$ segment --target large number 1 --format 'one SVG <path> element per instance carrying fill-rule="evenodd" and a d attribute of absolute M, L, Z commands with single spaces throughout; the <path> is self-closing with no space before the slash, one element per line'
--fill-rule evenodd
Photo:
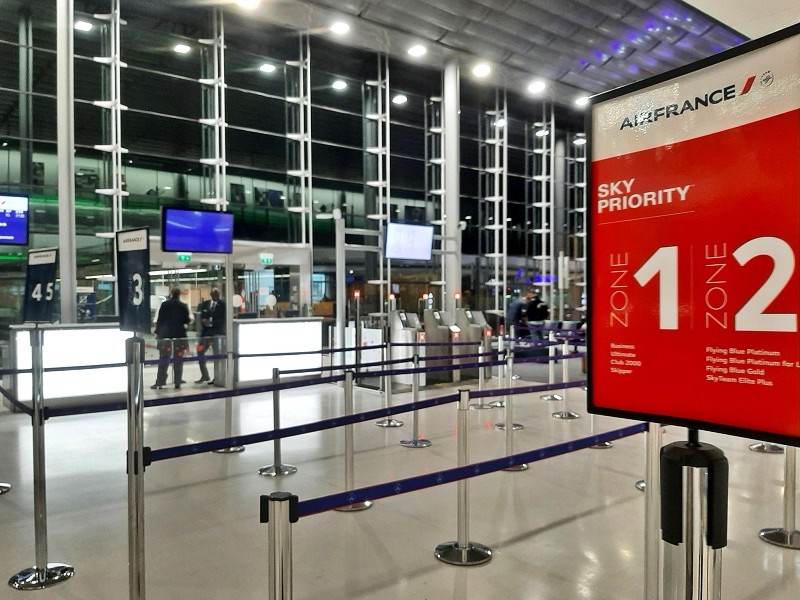
<path fill-rule="evenodd" d="M 660 247 L 633 276 L 642 287 L 646 284 L 656 275 L 660 275 L 659 290 L 659 328 L 663 330 L 678 330 L 678 246 Z"/>

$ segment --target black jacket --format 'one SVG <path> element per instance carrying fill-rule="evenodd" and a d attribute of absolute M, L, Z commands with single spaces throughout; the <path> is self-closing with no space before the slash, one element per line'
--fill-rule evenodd
<path fill-rule="evenodd" d="M 224 301 L 218 301 L 214 306 L 213 311 L 211 307 L 213 301 L 209 299 L 201 302 L 200 311 L 201 326 L 200 335 L 204 337 L 218 335 L 224 335 L 226 330 L 225 323 L 226 316 L 225 313 L 225 305 Z"/>
<path fill-rule="evenodd" d="M 187 338 L 187 333 L 186 326 L 190 321 L 190 314 L 189 307 L 178 299 L 168 299 L 160 307 L 157 318 L 155 332 L 157 337 L 161 339 L 170 338 Z"/>

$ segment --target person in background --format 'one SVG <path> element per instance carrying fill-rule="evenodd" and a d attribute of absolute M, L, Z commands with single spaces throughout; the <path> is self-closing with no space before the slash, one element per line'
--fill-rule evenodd
<path fill-rule="evenodd" d="M 511 335 L 511 327 L 515 328 L 515 334 L 521 337 L 525 337 L 519 327 L 524 324 L 523 320 L 526 314 L 526 307 L 528 303 L 535 295 L 533 292 L 529 292 L 524 296 L 520 296 L 511 301 L 506 309 L 505 320 L 506 335 Z"/>
<path fill-rule="evenodd" d="M 544 338 L 542 329 L 545 321 L 549 318 L 549 308 L 547 304 L 543 302 L 537 292 L 534 292 L 533 296 L 528 303 L 526 307 L 526 318 L 528 327 L 530 328 L 529 333 L 530 337 L 535 337 L 540 339 Z"/>
<path fill-rule="evenodd" d="M 175 287 L 170 290 L 169 298 L 160 306 L 156 322 L 155 333 L 160 357 L 162 361 L 169 358 L 182 358 L 188 348 L 186 325 L 190 323 L 192 319 L 189 307 L 180 300 L 181 292 L 179 288 Z M 162 389 L 166 384 L 169 362 L 159 362 L 156 381 L 151 389 Z M 183 364 L 181 360 L 176 360 L 173 365 L 175 388 L 180 390 L 182 382 Z"/>
<path fill-rule="evenodd" d="M 215 336 L 220 336 L 225 334 L 225 304 L 220 298 L 220 293 L 218 289 L 214 288 L 211 292 L 211 299 L 203 301 L 200 306 L 200 322 L 201 326 L 197 352 L 198 353 L 201 376 L 195 383 L 209 382 L 209 384 L 213 383 L 209 376 L 205 354 L 209 348 L 214 348 Z"/>

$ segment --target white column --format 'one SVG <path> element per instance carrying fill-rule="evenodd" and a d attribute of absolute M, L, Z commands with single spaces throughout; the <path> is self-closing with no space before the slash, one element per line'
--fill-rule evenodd
<path fill-rule="evenodd" d="M 445 240 L 443 245 L 445 266 L 445 296 L 446 302 L 442 309 L 454 312 L 456 307 L 454 296 L 455 291 L 461 292 L 462 269 L 461 260 L 461 232 L 459 227 L 460 211 L 460 95 L 459 66 L 457 60 L 451 60 L 445 65 L 443 91 L 443 117 L 444 133 L 443 137 L 444 163 L 444 184 L 445 194 L 442 199 L 445 214 L 444 233 Z"/>

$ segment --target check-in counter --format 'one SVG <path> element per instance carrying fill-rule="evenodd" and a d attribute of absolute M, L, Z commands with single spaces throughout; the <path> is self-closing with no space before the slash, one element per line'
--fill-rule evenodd
<path fill-rule="evenodd" d="M 424 311 L 424 328 L 426 336 L 426 342 L 430 344 L 446 344 L 448 345 L 431 345 L 426 347 L 427 359 L 424 366 L 431 367 L 449 365 L 453 364 L 452 355 L 458 353 L 459 346 L 454 347 L 449 345 L 451 342 L 459 339 L 460 329 L 455 323 L 453 316 L 449 312 L 429 309 Z M 450 370 L 427 373 L 428 383 L 459 381 L 460 373 Z"/>
<path fill-rule="evenodd" d="M 44 324 L 39 326 L 43 331 L 42 361 L 44 370 L 50 368 L 125 363 L 125 339 L 132 337 L 130 332 L 120 331 L 117 324 Z M 45 406 L 81 405 L 120 400 L 125 400 L 127 393 L 127 368 L 123 366 L 99 369 L 45 372 L 43 376 L 43 391 Z M 10 326 L 9 360 L 5 367 L 12 369 L 30 369 L 32 365 L 32 351 L 30 333 L 32 324 Z M 4 387 L 21 402 L 30 404 L 32 397 L 32 377 L 30 373 L 17 374 L 3 377 Z M 10 403 L 4 398 L 4 405 L 11 407 Z"/>
<path fill-rule="evenodd" d="M 460 346 L 462 354 L 474 353 L 479 351 L 483 352 L 483 341 L 485 336 L 490 335 L 491 331 L 482 312 L 469 309 L 459 308 L 456 311 L 456 324 L 460 329 L 460 340 L 463 342 L 474 342 L 473 346 Z M 462 377 L 469 378 L 478 378 L 478 368 L 462 369 Z M 478 362 L 477 358 L 473 359 L 466 359 L 462 362 Z"/>
<path fill-rule="evenodd" d="M 422 359 L 426 356 L 425 346 L 413 346 L 408 344 L 415 344 L 420 341 L 419 336 L 422 331 L 422 327 L 417 314 L 398 310 L 389 312 L 390 338 L 392 345 L 391 357 L 393 360 L 407 358 L 412 360 L 415 353 Z M 405 385 L 412 385 L 412 374 L 407 374 L 393 376 L 394 382 Z M 392 368 L 401 369 L 412 368 L 413 364 L 409 359 L 409 363 L 392 364 Z M 419 385 L 426 385 L 426 373 L 419 373 Z M 426 362 L 421 361 L 419 366 L 424 367 Z"/>
<path fill-rule="evenodd" d="M 322 367 L 322 317 L 299 317 L 276 319 L 271 318 L 238 320 L 234 321 L 234 346 L 236 354 L 283 354 L 276 356 L 264 356 L 241 358 L 236 362 L 235 378 L 238 383 L 248 383 L 271 380 L 274 367 L 281 370 L 318 369 Z M 307 374 L 298 374 L 294 376 L 317 376 L 312 372 Z M 291 354 L 298 352 L 312 352 L 308 354 Z"/>

